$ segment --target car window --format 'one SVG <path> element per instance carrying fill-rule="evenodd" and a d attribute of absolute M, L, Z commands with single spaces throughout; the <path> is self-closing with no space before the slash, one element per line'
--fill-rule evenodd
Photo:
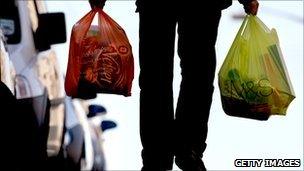
<path fill-rule="evenodd" d="M 21 38 L 20 21 L 19 17 L 19 13 L 18 9 L 16 5 L 16 1 L 14 0 L 10 0 L 8 1 L 1 1 L 0 12 L 0 28 L 2 29 L 3 33 L 7 38 L 7 43 L 10 44 L 16 44 L 20 42 Z"/>

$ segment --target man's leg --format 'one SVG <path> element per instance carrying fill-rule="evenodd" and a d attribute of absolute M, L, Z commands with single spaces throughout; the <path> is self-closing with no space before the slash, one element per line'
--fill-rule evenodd
<path fill-rule="evenodd" d="M 175 122 L 176 130 L 176 164 L 184 170 L 205 170 L 201 158 L 206 146 L 207 130 L 210 106 L 211 106 L 213 90 L 213 83 L 215 74 L 216 58 L 214 45 L 215 46 L 218 25 L 221 14 L 220 10 L 216 10 L 215 12 L 202 13 L 197 10 L 193 9 L 192 12 L 185 13 L 181 13 L 178 22 L 178 32 L 179 36 L 178 45 L 178 53 L 181 59 L 182 79 L 176 113 L 176 118 Z M 196 22 L 201 22 L 206 25 L 199 24 Z"/>
<path fill-rule="evenodd" d="M 173 78 L 173 68 L 174 46 L 175 32 L 176 22 L 173 17 L 166 14 L 162 15 L 162 10 L 144 8 L 139 12 L 140 16 L 140 42 L 139 47 L 140 69 L 140 75 L 139 82 L 141 91 L 140 92 L 140 132 L 143 149 L 142 151 L 143 165 L 143 170 L 152 170 L 154 171 L 170 169 L 172 168 L 173 160 L 172 141 L 173 137 L 173 125 L 174 117 L 172 84 Z"/>

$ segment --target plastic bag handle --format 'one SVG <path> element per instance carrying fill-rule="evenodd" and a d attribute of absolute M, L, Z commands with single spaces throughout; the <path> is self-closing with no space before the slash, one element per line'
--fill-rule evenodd
<path fill-rule="evenodd" d="M 248 26 L 249 18 L 250 20 L 250 15 L 246 15 L 245 19 L 244 19 L 240 28 L 238 31 L 237 35 L 240 35 L 235 37 L 239 37 L 243 36 L 245 28 Z"/>

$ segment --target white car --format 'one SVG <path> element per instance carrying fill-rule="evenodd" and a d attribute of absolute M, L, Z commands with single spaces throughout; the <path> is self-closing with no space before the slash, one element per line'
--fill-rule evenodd
<path fill-rule="evenodd" d="M 67 170 L 72 170 L 95 171 L 102 171 L 106 170 L 105 161 L 105 157 L 103 151 L 102 143 L 103 143 L 101 126 L 102 119 L 99 114 L 93 115 L 88 119 L 89 109 L 89 105 L 87 101 L 78 99 L 72 99 L 68 97 L 66 100 L 67 113 L 66 118 L 66 130 L 64 147 L 67 161 Z M 105 114 L 105 110 L 98 110 L 93 112 L 94 114 L 99 113 Z"/>
<path fill-rule="evenodd" d="M 14 125 L 18 132 L 10 146 L 7 148 L 13 148 L 17 150 L 18 159 L 13 161 L 13 170 L 88 170 L 101 171 L 105 170 L 105 161 L 102 146 L 102 141 L 100 123 L 96 125 L 92 120 L 87 118 L 88 106 L 85 106 L 83 101 L 66 97 L 63 84 L 63 77 L 58 64 L 58 57 L 55 52 L 50 46 L 53 44 L 66 42 L 65 18 L 63 13 L 47 13 L 45 6 L 44 1 L 38 0 L 23 1 L 17 0 L 1 1 L 0 12 L 0 26 L 7 41 L 7 50 L 3 45 L 1 40 L 1 60 L 6 59 L 1 63 L 6 66 L 1 68 L 1 80 L 5 81 L 17 100 L 16 107 L 19 113 L 15 116 L 18 124 Z M 9 67 L 10 60 L 14 67 Z M 10 120 L 9 123 L 14 122 Z"/>
<path fill-rule="evenodd" d="M 56 54 L 51 47 L 52 44 L 62 43 L 66 41 L 65 19 L 63 13 L 48 13 L 44 5 L 44 1 L 36 0 L 27 1 L 11 0 L 1 2 L 0 11 L 0 27 L 6 39 L 7 45 L 7 51 L 15 69 L 15 73 L 13 77 L 13 87 L 11 83 L 7 83 L 17 99 L 17 106 L 23 114 L 22 117 L 24 123 L 20 125 L 20 139 L 25 140 L 21 144 L 20 154 L 22 157 L 21 168 L 30 169 L 40 169 L 47 165 L 51 167 L 61 164 L 58 158 L 63 157 L 62 150 L 65 111 L 64 106 L 64 99 L 65 95 L 64 90 L 62 74 L 59 67 Z M 4 73 L 6 81 L 12 74 L 6 74 L 8 70 Z"/>

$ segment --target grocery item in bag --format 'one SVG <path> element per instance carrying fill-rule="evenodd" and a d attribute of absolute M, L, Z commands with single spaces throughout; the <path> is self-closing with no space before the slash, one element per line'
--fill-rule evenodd
<path fill-rule="evenodd" d="M 124 30 L 113 20 L 99 8 L 95 8 L 77 23 L 74 25 L 71 42 L 67 75 L 65 84 L 67 93 L 70 96 L 84 98 L 91 98 L 96 96 L 96 93 L 103 93 L 118 94 L 126 96 L 131 96 L 131 90 L 132 82 L 134 75 L 134 65 L 131 45 L 130 45 Z M 99 25 L 90 25 L 96 13 L 98 13 Z"/>
<path fill-rule="evenodd" d="M 248 15 L 243 22 L 220 70 L 219 75 L 219 84 L 222 102 L 222 106 L 226 114 L 230 115 L 261 120 L 267 120 L 270 115 L 285 115 L 288 106 L 295 97 L 293 90 L 287 71 L 280 48 L 278 39 L 275 29 L 269 30 L 257 16 Z"/>

